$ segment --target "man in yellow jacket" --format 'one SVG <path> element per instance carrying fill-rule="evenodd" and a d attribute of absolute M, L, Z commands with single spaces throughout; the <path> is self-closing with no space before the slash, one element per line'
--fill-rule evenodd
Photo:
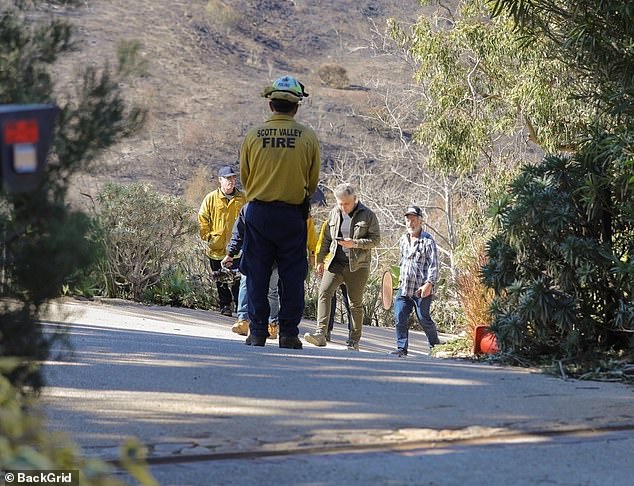
<path fill-rule="evenodd" d="M 221 262 L 226 254 L 226 248 L 231 236 L 232 228 L 242 207 L 246 202 L 245 194 L 236 187 L 237 174 L 231 166 L 222 166 L 218 172 L 219 182 L 219 188 L 207 194 L 202 203 L 198 215 L 201 238 L 207 242 L 206 254 L 209 258 L 212 271 L 217 271 L 221 269 Z M 239 286 L 239 278 L 230 288 L 228 284 L 216 279 L 220 308 L 223 315 L 232 316 L 232 312 L 238 300 Z"/>

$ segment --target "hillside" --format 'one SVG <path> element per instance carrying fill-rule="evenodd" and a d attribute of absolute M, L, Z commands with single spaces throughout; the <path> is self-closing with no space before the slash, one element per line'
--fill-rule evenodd
<path fill-rule="evenodd" d="M 101 64 L 106 58 L 114 63 L 117 46 L 126 41 L 140 41 L 145 66 L 145 74 L 126 87 L 129 99 L 146 107 L 149 115 L 146 129 L 133 139 L 126 140 L 103 155 L 97 173 L 77 178 L 72 194 L 95 193 L 104 181 L 146 181 L 165 193 L 183 194 L 192 180 L 204 168 L 213 170 L 221 164 L 236 162 L 240 142 L 247 128 L 267 116 L 268 107 L 259 94 L 265 84 L 283 74 L 294 74 L 305 84 L 311 96 L 302 108 L 298 118 L 316 129 L 321 139 L 323 160 L 327 163 L 362 145 L 371 153 L 381 147 L 382 139 L 360 114 L 369 113 L 384 102 L 386 90 L 396 91 L 411 82 L 411 68 L 397 58 L 372 49 L 373 44 L 381 44 L 387 17 L 393 17 L 411 23 L 423 11 L 416 0 L 353 1 L 349 0 L 259 0 L 251 1 L 113 0 L 106 2 L 89 1 L 85 7 L 57 11 L 76 25 L 79 50 L 58 66 L 61 90 L 68 89 L 77 66 L 87 63 Z M 334 89 L 321 84 L 318 72 L 321 66 L 329 63 L 345 67 L 350 81 L 347 89 Z"/>

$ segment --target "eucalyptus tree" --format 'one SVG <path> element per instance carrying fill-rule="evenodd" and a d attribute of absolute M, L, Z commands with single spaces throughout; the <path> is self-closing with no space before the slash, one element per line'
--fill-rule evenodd
<path fill-rule="evenodd" d="M 451 189 L 444 206 L 457 206 L 459 210 L 454 212 L 455 241 L 458 248 L 467 248 L 466 253 L 473 253 L 473 239 L 483 242 L 487 234 L 486 209 L 522 163 L 536 163 L 546 151 L 572 150 L 578 136 L 592 117 L 592 108 L 570 96 L 570 87 L 576 75 L 568 66 L 549 54 L 552 44 L 546 37 L 540 37 L 527 42 L 516 30 L 512 21 L 503 16 L 491 17 L 491 3 L 483 0 L 465 0 L 458 2 L 456 8 L 449 8 L 442 2 L 420 0 L 421 5 L 435 4 L 438 8 L 433 15 L 421 15 L 413 26 L 403 27 L 394 20 L 390 21 L 391 34 L 414 67 L 414 77 L 423 89 L 417 107 L 421 119 L 414 136 L 416 141 L 426 149 L 425 169 L 436 179 L 449 181 L 444 186 Z"/>
<path fill-rule="evenodd" d="M 484 246 L 493 229 L 487 214 L 490 204 L 497 199 L 522 163 L 536 164 L 546 151 L 572 150 L 577 137 L 592 117 L 592 108 L 570 96 L 570 86 L 575 75 L 565 64 L 549 55 L 552 44 L 545 36 L 527 43 L 509 19 L 491 17 L 492 5 L 482 0 L 466 0 L 447 2 L 420 0 L 424 10 L 413 25 L 403 25 L 394 19 L 388 20 L 388 32 L 393 42 L 390 47 L 412 68 L 417 98 L 408 102 L 408 122 L 415 118 L 415 126 L 408 130 L 399 125 L 394 106 L 386 108 L 386 125 L 392 125 L 394 137 L 406 148 L 397 154 L 398 161 L 391 164 L 391 172 L 398 177 L 404 190 L 413 190 L 428 207 L 444 262 L 449 271 L 441 272 L 448 277 L 441 287 L 442 299 L 451 308 L 450 319 L 464 320 L 459 303 L 467 293 L 458 288 L 468 282 L 471 289 L 479 284 L 477 275 L 469 270 L 475 267 L 483 256 Z M 481 307 L 484 315 L 488 302 L 468 303 Z M 387 42 L 376 43 L 378 49 L 386 49 Z"/>

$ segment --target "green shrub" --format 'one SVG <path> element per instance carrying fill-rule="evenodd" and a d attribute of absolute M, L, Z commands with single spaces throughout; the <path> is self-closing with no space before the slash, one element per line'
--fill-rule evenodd
<path fill-rule="evenodd" d="M 459 334 L 465 331 L 466 322 L 463 308 L 457 300 L 449 295 L 446 287 L 438 286 L 431 305 L 431 315 L 437 326 L 439 332 L 451 334 Z"/>
<path fill-rule="evenodd" d="M 634 181 L 627 173 L 620 173 L 622 167 L 629 159 L 634 141 L 620 140 L 613 136 L 599 135 L 589 142 L 573 157 L 549 156 L 537 167 L 525 167 L 510 187 L 510 195 L 496 207 L 495 216 L 500 226 L 498 234 L 489 241 L 487 249 L 488 262 L 483 268 L 486 284 L 495 291 L 492 307 L 494 330 L 504 349 L 529 356 L 549 355 L 558 359 L 605 353 L 613 347 L 624 348 L 631 345 L 631 337 L 634 330 L 634 287 L 632 255 L 634 251 L 634 223 L 631 193 Z"/>
<path fill-rule="evenodd" d="M 367 283 L 364 293 L 363 303 L 364 313 L 364 325 L 383 327 L 392 327 L 394 323 L 393 313 L 391 309 L 385 310 L 382 305 L 382 273 L 375 275 L 371 275 Z"/>
<path fill-rule="evenodd" d="M 146 289 L 143 299 L 145 302 L 149 302 L 161 305 L 166 305 L 178 307 L 210 309 L 216 304 L 216 300 L 210 290 L 213 286 L 207 281 L 202 280 L 199 275 L 192 275 L 187 273 L 180 267 L 172 267 L 163 274 L 161 280 L 155 285 Z"/>
<path fill-rule="evenodd" d="M 132 77 L 144 77 L 148 75 L 148 62 L 142 55 L 142 45 L 140 41 L 135 39 L 130 40 L 120 40 L 117 44 L 118 74 L 123 78 Z"/>
<path fill-rule="evenodd" d="M 104 249 L 104 258 L 100 264 L 106 281 L 108 297 L 129 298 L 140 301 L 149 289 L 159 284 L 166 276 L 173 275 L 178 263 L 189 248 L 189 244 L 196 236 L 197 227 L 193 217 L 193 212 L 180 198 L 159 194 L 146 184 L 132 184 L 127 186 L 107 184 L 99 194 L 97 200 L 96 218 L 100 232 L 99 237 Z"/>
<path fill-rule="evenodd" d="M 309 266 L 309 271 L 306 280 L 303 318 L 317 320 L 317 306 L 320 280 L 317 276 L 313 268 Z"/>

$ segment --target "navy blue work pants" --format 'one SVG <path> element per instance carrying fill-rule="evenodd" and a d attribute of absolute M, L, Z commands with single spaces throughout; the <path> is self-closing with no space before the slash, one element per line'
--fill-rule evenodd
<path fill-rule="evenodd" d="M 280 307 L 278 317 L 280 336 L 298 336 L 298 325 L 303 315 L 304 305 L 304 283 L 308 268 L 306 244 L 307 240 L 306 222 L 299 207 L 283 203 L 263 203 L 251 200 L 247 207 L 245 217 L 245 227 L 240 268 L 241 272 L 247 275 L 247 300 L 251 334 L 257 336 L 268 336 L 268 326 L 270 309 L 268 300 L 269 282 L 273 266 L 277 262 L 280 284 Z"/>

